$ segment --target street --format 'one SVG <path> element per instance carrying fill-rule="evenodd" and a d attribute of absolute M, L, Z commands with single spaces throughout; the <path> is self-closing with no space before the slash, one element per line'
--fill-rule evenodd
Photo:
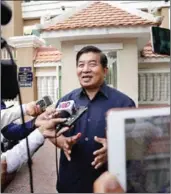
<path fill-rule="evenodd" d="M 56 188 L 56 173 L 55 152 L 55 146 L 52 144 L 47 140 L 44 145 L 35 154 L 32 159 L 33 163 L 32 167 L 33 175 L 33 181 L 34 193 L 57 193 Z M 27 164 L 20 169 L 15 178 L 6 189 L 3 193 L 30 193 L 29 178 L 29 173 Z"/>

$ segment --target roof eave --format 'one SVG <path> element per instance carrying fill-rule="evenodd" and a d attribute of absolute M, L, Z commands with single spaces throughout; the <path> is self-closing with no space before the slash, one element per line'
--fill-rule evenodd
<path fill-rule="evenodd" d="M 59 38 L 57 39 L 61 41 L 66 40 L 74 40 L 82 38 L 82 39 L 93 38 L 97 38 L 103 37 L 101 38 L 120 37 L 138 37 L 145 36 L 150 33 L 150 29 L 151 25 L 147 25 L 143 26 L 135 26 L 117 27 L 109 27 L 93 28 L 89 28 L 73 29 L 48 31 L 44 31 L 41 33 L 41 37 L 45 39 L 48 39 Z"/>

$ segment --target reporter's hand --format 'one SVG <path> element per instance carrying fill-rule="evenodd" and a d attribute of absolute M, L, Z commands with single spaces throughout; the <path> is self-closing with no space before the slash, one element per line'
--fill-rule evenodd
<path fill-rule="evenodd" d="M 42 111 L 39 105 L 36 105 L 36 102 L 32 101 L 34 102 L 31 102 L 27 104 L 25 104 L 26 114 L 29 116 L 35 117 L 41 114 L 42 112 Z"/>
<path fill-rule="evenodd" d="M 95 141 L 103 145 L 104 146 L 100 149 L 95 151 L 93 154 L 95 157 L 94 161 L 91 163 L 94 168 L 97 169 L 101 167 L 101 166 L 107 162 L 107 139 L 105 138 L 100 138 L 96 136 L 94 138 Z"/>
<path fill-rule="evenodd" d="M 77 133 L 76 135 L 69 137 L 62 136 L 62 139 L 59 144 L 60 144 L 59 147 L 63 150 L 66 157 L 68 161 L 71 161 L 71 156 L 70 156 L 71 154 L 73 145 L 77 143 L 77 142 L 80 138 L 81 137 L 81 133 Z M 58 137 L 57 140 L 58 142 Z"/>
<path fill-rule="evenodd" d="M 42 125 L 38 128 L 41 133 L 42 133 L 45 138 L 52 138 L 57 137 L 58 134 L 56 134 L 56 125 L 62 123 L 66 121 L 66 119 L 64 118 L 54 118 L 52 119 L 46 120 L 42 122 Z M 64 127 L 62 130 L 66 131 L 70 129 L 68 127 Z"/>
<path fill-rule="evenodd" d="M 113 175 L 108 172 L 104 172 L 94 183 L 94 193 L 124 193 L 124 191 L 121 186 L 117 180 Z"/>
<path fill-rule="evenodd" d="M 58 114 L 58 113 L 55 108 L 50 108 L 52 109 L 48 109 L 48 110 L 44 112 L 36 118 L 35 122 L 35 126 L 38 127 L 39 127 L 45 124 L 46 125 L 48 120 L 49 120 L 56 117 Z"/>

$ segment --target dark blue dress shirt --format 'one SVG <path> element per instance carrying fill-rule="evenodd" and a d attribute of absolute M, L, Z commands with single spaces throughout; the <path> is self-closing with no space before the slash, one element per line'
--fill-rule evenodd
<path fill-rule="evenodd" d="M 32 120 L 25 123 L 26 124 L 26 128 L 24 128 L 22 124 L 18 124 L 12 123 L 8 125 L 1 130 L 1 132 L 6 139 L 11 140 L 20 140 L 25 138 L 35 129 L 34 124 L 34 120 Z M 2 100 L 1 102 L 1 109 L 6 109 L 6 106 L 4 102 Z"/>
<path fill-rule="evenodd" d="M 57 189 L 59 193 L 93 193 L 93 183 L 103 172 L 107 170 L 107 164 L 96 170 L 91 164 L 94 159 L 93 152 L 101 148 L 102 145 L 94 141 L 94 136 L 105 138 L 107 133 L 105 131 L 106 127 L 106 123 L 105 119 L 107 111 L 112 108 L 125 107 L 135 107 L 135 103 L 129 97 L 113 88 L 109 87 L 104 83 L 99 91 L 93 100 L 90 100 L 82 88 L 75 90 L 65 96 L 59 100 L 58 104 L 63 101 L 74 100 L 77 107 L 82 106 L 87 106 L 88 110 L 77 122 L 74 128 L 68 132 L 63 135 L 68 136 L 72 136 L 80 132 L 82 133 L 81 139 L 73 146 L 71 156 L 71 161 L 67 160 L 62 150 L 61 153 L 59 175 L 57 185 Z"/>

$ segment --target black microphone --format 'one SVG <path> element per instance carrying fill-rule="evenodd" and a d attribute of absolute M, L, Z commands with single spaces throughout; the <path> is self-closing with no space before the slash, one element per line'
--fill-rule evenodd
<path fill-rule="evenodd" d="M 36 102 L 36 105 L 39 105 L 43 112 L 44 111 L 45 111 L 46 108 L 52 104 L 53 104 L 53 102 L 50 96 L 44 96 L 42 99 Z"/>
<path fill-rule="evenodd" d="M 69 100 L 71 101 L 61 102 L 57 108 L 57 111 L 59 111 L 59 116 L 57 117 L 62 118 L 67 118 L 67 121 L 63 123 L 59 124 L 56 126 L 56 130 L 57 132 L 63 127 L 70 127 L 76 123 L 76 122 L 83 114 L 87 109 L 87 107 L 84 107 L 76 108 L 75 103 L 73 100 Z"/>

